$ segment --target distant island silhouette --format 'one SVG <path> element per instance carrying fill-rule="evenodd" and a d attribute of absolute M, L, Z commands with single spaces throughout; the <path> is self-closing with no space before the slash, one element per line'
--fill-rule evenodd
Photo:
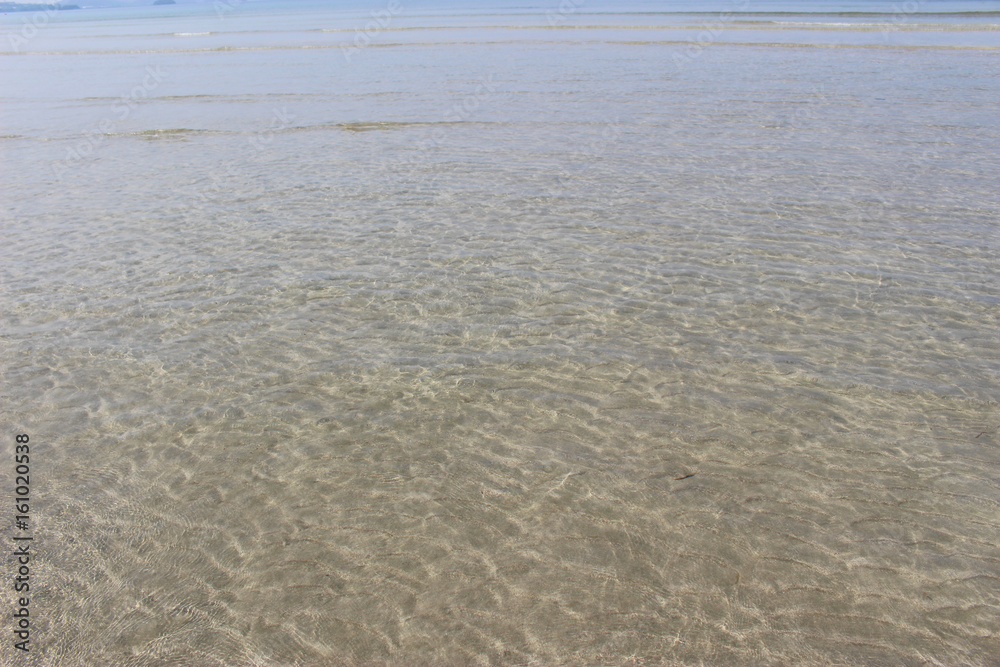
<path fill-rule="evenodd" d="M 175 0 L 154 0 L 153 5 L 171 5 L 176 4 Z"/>

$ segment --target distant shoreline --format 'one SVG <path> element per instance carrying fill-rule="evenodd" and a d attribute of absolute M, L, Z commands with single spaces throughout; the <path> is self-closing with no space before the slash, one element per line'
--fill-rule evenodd
<path fill-rule="evenodd" d="M 42 4 L 8 3 L 0 3 L 0 12 L 20 12 L 35 11 L 58 10 L 75 10 L 82 9 L 77 5 L 64 5 Z"/>

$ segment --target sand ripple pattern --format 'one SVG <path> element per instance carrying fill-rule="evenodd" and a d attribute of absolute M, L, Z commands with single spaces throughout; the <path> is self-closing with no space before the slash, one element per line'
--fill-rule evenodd
<path fill-rule="evenodd" d="M 396 229 L 356 220 L 285 228 L 249 228 L 207 267 L 155 268 L 133 277 L 146 299 L 124 307 L 112 282 L 104 299 L 73 312 L 63 325 L 44 321 L 30 298 L 20 324 L 38 323 L 27 357 L 6 360 L 7 374 L 59 422 L 41 456 L 48 464 L 44 543 L 50 561 L 40 607 L 61 612 L 43 620 L 53 658 L 126 664 L 508 663 L 693 662 L 919 662 L 927 656 L 948 664 L 983 664 L 994 638 L 1000 572 L 995 406 L 965 388 L 930 387 L 921 379 L 912 328 L 947 305 L 893 277 L 915 267 L 903 258 L 868 275 L 829 274 L 812 284 L 778 257 L 778 245 L 745 243 L 726 260 L 679 228 L 616 230 L 594 224 L 548 229 L 542 216 L 525 236 L 492 237 L 470 217 L 452 225 Z M 996 311 L 967 305 L 957 313 L 969 333 L 922 343 L 948 359 L 970 359 L 969 346 L 994 351 L 980 334 Z M 822 241 L 812 229 L 801 240 L 803 259 Z M 96 349 L 88 329 L 118 332 Z M 907 309 L 896 325 L 874 313 Z M 526 207 L 518 201 L 496 204 L 511 214 Z"/>
<path fill-rule="evenodd" d="M 981 56 L 934 55 L 939 74 L 922 75 L 918 126 L 904 126 L 874 98 L 903 99 L 918 87 L 902 78 L 867 87 L 863 60 L 830 64 L 831 54 L 781 66 L 787 55 L 757 54 L 778 73 L 763 97 L 724 75 L 739 68 L 745 50 L 719 51 L 701 75 L 674 82 L 677 123 L 657 122 L 638 94 L 613 96 L 626 113 L 611 140 L 598 125 L 534 119 L 536 97 L 506 97 L 508 124 L 458 124 L 413 160 L 426 126 L 401 124 L 391 131 L 289 132 L 208 198 L 200 188 L 220 151 L 238 151 L 240 138 L 206 133 L 175 141 L 114 140 L 54 190 L 23 180 L 24 196 L 3 217 L 0 432 L 30 431 L 39 463 L 37 665 L 165 665 L 996 664 L 1000 590 L 1000 463 L 997 446 L 1000 361 L 995 109 L 982 101 L 996 81 Z M 813 115 L 775 120 L 797 94 L 792 73 L 831 71 L 849 72 Z M 932 71 L 904 50 L 884 55 L 895 72 Z M 930 163 L 921 136 L 957 117 Z M 152 164 L 148 178 L 118 179 L 122 165 Z M 960 95 L 947 94 L 958 69 L 977 76 Z M 566 78 L 541 60 L 539 75 Z M 653 85 L 623 75 L 624 87 Z"/>

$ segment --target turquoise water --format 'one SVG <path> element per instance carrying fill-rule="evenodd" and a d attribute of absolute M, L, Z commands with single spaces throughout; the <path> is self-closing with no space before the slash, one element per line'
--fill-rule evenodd
<path fill-rule="evenodd" d="M 0 642 L 3 664 L 213 665 L 430 664 L 993 664 L 996 647 L 1000 539 L 998 181 L 1000 173 L 1000 2 L 830 3 L 400 3 L 233 3 L 64 11 L 27 30 L 23 13 L 0 16 L 0 229 L 0 428 L 3 460 L 12 461 L 14 433 L 31 433 L 38 563 L 30 656 Z M 12 556 L 2 583 L 12 606 Z"/>

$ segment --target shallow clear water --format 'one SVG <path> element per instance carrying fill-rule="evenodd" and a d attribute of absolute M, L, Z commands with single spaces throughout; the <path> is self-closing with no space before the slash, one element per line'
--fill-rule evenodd
<path fill-rule="evenodd" d="M 384 6 L 234 4 L 220 16 L 211 6 L 65 12 L 13 47 L 24 16 L 0 16 L 0 159 L 3 165 L 0 265 L 0 426 L 3 460 L 11 461 L 14 432 L 32 434 L 37 553 L 32 664 L 974 664 L 992 664 L 1000 609 L 1000 458 L 998 454 L 1000 131 L 1000 2 L 925 2 L 916 15 L 886 3 L 716 5 L 695 15 L 693 5 L 558 3 L 465 10 L 407 6 L 358 38 Z M 4 639 L 0 662 L 24 661 Z"/>

